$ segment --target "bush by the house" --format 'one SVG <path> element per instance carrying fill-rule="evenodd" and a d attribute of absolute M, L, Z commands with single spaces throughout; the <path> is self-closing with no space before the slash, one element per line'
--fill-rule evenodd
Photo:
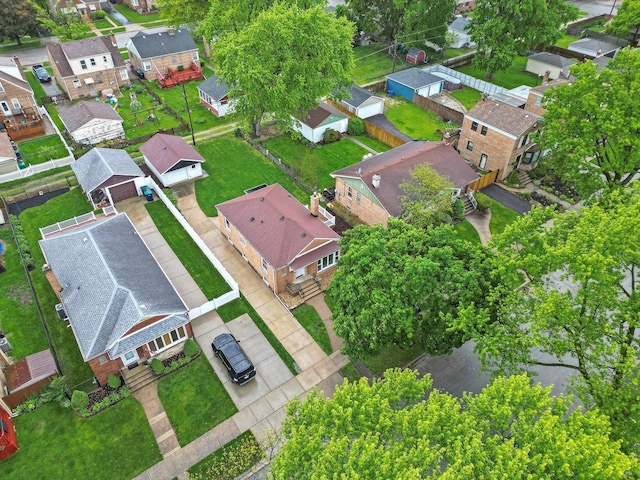
<path fill-rule="evenodd" d="M 440 222 L 444 225 L 448 225 L 452 223 L 452 216 L 449 214 L 445 212 L 441 212 L 439 218 Z"/>
<path fill-rule="evenodd" d="M 492 203 L 493 202 L 491 198 L 484 194 L 480 192 L 479 192 L 475 194 L 475 198 L 477 202 L 477 206 L 478 210 L 482 211 L 486 211 L 487 210 L 491 207 Z"/>
<path fill-rule="evenodd" d="M 452 216 L 454 220 L 458 222 L 463 220 L 464 218 L 464 202 L 460 199 L 459 198 L 454 201 L 452 211 Z"/>
<path fill-rule="evenodd" d="M 105 19 L 106 17 L 106 12 L 103 10 L 97 10 L 97 11 L 90 15 L 93 20 L 101 19 Z"/>
<path fill-rule="evenodd" d="M 110 374 L 107 382 L 110 388 L 117 389 L 121 386 L 122 383 L 121 378 L 122 377 L 111 374 Z"/>
<path fill-rule="evenodd" d="M 505 183 L 509 186 L 518 188 L 521 186 L 520 183 L 517 170 L 513 170 L 510 174 L 505 181 Z"/>
<path fill-rule="evenodd" d="M 198 344 L 193 339 L 189 338 L 185 341 L 183 351 L 185 356 L 188 357 L 194 357 L 199 351 L 200 350 Z"/>
<path fill-rule="evenodd" d="M 157 358 L 153 358 L 150 363 L 151 368 L 153 372 L 155 375 L 159 375 L 163 373 L 164 367 L 163 363 Z"/>
<path fill-rule="evenodd" d="M 329 128 L 324 131 L 323 136 L 323 142 L 327 144 L 336 142 L 339 138 L 340 136 L 339 134 L 336 130 Z"/>
<path fill-rule="evenodd" d="M 54 379 L 51 383 L 44 385 L 39 393 L 35 393 L 30 396 L 13 410 L 17 414 L 27 413 L 36 409 L 50 402 L 56 402 L 65 409 L 72 405 L 67 395 L 68 387 L 65 377 L 61 376 Z"/>
<path fill-rule="evenodd" d="M 365 128 L 364 121 L 358 117 L 354 117 L 349 119 L 348 124 L 348 134 L 352 136 L 357 136 L 361 135 L 365 133 Z"/>
<path fill-rule="evenodd" d="M 297 141 L 302 141 L 303 138 L 302 133 L 296 130 L 292 129 L 291 131 L 290 129 L 290 136 L 292 140 Z"/>
<path fill-rule="evenodd" d="M 89 403 L 89 398 L 87 393 L 79 390 L 75 390 L 72 395 L 71 401 L 71 405 L 74 410 L 79 411 L 86 408 Z"/>

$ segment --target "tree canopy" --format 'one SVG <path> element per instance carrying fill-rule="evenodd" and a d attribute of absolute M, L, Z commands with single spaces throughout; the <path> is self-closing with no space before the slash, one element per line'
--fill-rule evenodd
<path fill-rule="evenodd" d="M 211 4 L 211 0 L 161 0 L 159 1 L 161 15 L 165 18 L 172 24 L 176 26 L 186 24 L 196 26 L 201 23 L 208 13 Z"/>
<path fill-rule="evenodd" d="M 632 32 L 635 38 L 640 30 L 640 0 L 623 0 L 622 5 L 618 8 L 617 13 L 607 27 L 607 32 L 618 36 L 622 38 L 628 38 Z"/>
<path fill-rule="evenodd" d="M 351 82 L 350 76 L 353 65 L 353 55 L 351 44 L 353 24 L 344 19 L 339 19 L 319 6 L 304 10 L 294 6 L 277 4 L 268 10 L 259 14 L 253 22 L 239 32 L 227 34 L 217 40 L 213 54 L 213 61 L 217 67 L 216 72 L 228 85 L 232 86 L 229 96 L 238 100 L 235 109 L 237 115 L 252 127 L 254 133 L 259 136 L 261 120 L 266 113 L 284 125 L 291 125 L 291 116 L 298 117 L 317 106 L 317 100 L 338 88 L 344 91 Z"/>
<path fill-rule="evenodd" d="M 571 399 L 550 396 L 550 387 L 532 386 L 526 376 L 499 378 L 477 395 L 467 395 L 461 400 L 432 389 L 429 375 L 419 379 L 415 370 L 387 370 L 384 380 L 375 380 L 371 386 L 366 379 L 340 386 L 330 400 L 314 390 L 302 401 L 295 399 L 287 407 L 288 415 L 282 427 L 286 441 L 270 465 L 273 478 L 286 479 L 352 478 L 373 479 L 475 478 L 498 479 L 554 478 L 559 479 L 622 479 L 634 464 L 634 460 L 620 451 L 619 443 L 610 439 L 607 417 L 595 410 L 584 413 L 579 409 L 571 411 Z"/>
<path fill-rule="evenodd" d="M 542 125 L 542 131 L 537 137 L 540 147 L 548 151 L 544 159 L 567 180 L 575 185 L 578 191 L 585 197 L 603 188 L 615 188 L 629 184 L 640 171 L 640 104 L 637 100 L 640 93 L 640 50 L 626 48 L 618 51 L 616 58 L 610 61 L 607 67 L 598 72 L 596 64 L 590 61 L 573 66 L 570 73 L 576 78 L 571 83 L 548 89 L 543 98 L 547 110 Z"/>
<path fill-rule="evenodd" d="M 90 37 L 92 34 L 91 27 L 81 18 L 76 14 L 70 13 L 66 14 L 61 12 L 53 16 L 43 15 L 39 18 L 41 23 L 55 35 L 59 37 L 61 41 L 76 40 Z"/>
<path fill-rule="evenodd" d="M 37 36 L 41 30 L 41 26 L 37 17 L 38 13 L 37 7 L 30 0 L 0 0 L 0 42 L 6 40 L 15 40 L 20 46 L 22 37 L 27 36 Z"/>
<path fill-rule="evenodd" d="M 640 445 L 640 377 L 636 363 L 640 357 L 640 288 L 638 277 L 640 264 L 640 188 L 635 188 L 630 192 L 613 192 L 604 202 L 583 209 L 581 213 L 552 214 L 537 208 L 507 228 L 501 235 L 494 237 L 493 244 L 497 252 L 494 273 L 500 277 L 488 298 L 497 313 L 469 308 L 457 318 L 461 326 L 476 342 L 476 347 L 484 366 L 498 374 L 520 372 L 528 365 L 541 365 L 565 367 L 575 374 L 575 390 L 586 406 L 594 403 L 610 417 L 615 436 L 624 440 L 625 448 L 631 449 Z M 526 278 L 531 281 L 524 289 L 513 289 Z M 536 350 L 551 357 L 550 361 L 540 361 Z"/>
<path fill-rule="evenodd" d="M 415 226 L 422 228 L 427 228 L 448 222 L 443 222 L 443 216 L 451 214 L 452 208 L 451 194 L 454 188 L 454 184 L 434 170 L 429 164 L 425 163 L 416 167 L 411 173 L 411 179 L 402 183 L 401 187 L 405 192 L 401 199 L 403 211 L 403 219 Z"/>
<path fill-rule="evenodd" d="M 506 70 L 513 62 L 518 54 L 524 54 L 538 44 L 554 44 L 562 35 L 561 26 L 578 18 L 579 9 L 563 0 L 533 0 L 525 2 L 517 0 L 477 0 L 474 14 L 469 23 L 469 30 L 472 40 L 476 42 L 480 53 L 474 57 L 474 63 L 478 68 L 485 69 L 489 78 L 494 72 Z"/>
<path fill-rule="evenodd" d="M 442 226 L 426 231 L 391 217 L 387 228 L 380 226 L 360 226 L 346 231 L 341 241 L 341 256 L 328 293 L 333 303 L 334 325 L 335 332 L 344 339 L 344 351 L 352 358 L 358 358 L 393 344 L 404 348 L 418 343 L 430 354 L 445 354 L 462 344 L 460 332 L 450 330 L 451 318 L 455 318 L 458 308 L 476 301 L 481 303 L 489 284 L 489 273 L 486 260 L 489 253 L 481 244 L 472 244 L 457 237 L 455 231 L 450 226 Z"/>

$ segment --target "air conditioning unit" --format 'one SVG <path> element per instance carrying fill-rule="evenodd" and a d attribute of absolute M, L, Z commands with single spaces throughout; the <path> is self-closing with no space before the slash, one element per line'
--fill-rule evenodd
<path fill-rule="evenodd" d="M 51 269 L 49 265 L 50 264 L 44 264 L 42 267 L 42 271 L 45 272 L 50 271 Z"/>

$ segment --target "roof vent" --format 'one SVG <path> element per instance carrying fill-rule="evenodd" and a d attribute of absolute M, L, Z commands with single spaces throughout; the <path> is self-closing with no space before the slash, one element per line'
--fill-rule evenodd
<path fill-rule="evenodd" d="M 263 202 L 264 201 L 264 197 L 260 197 L 260 201 Z"/>
<path fill-rule="evenodd" d="M 164 147 L 163 145 L 163 150 L 166 150 L 167 148 L 166 144 Z"/>
<path fill-rule="evenodd" d="M 84 242 L 82 243 L 86 243 L 88 240 L 88 238 L 87 237 L 83 237 L 82 241 Z"/>
<path fill-rule="evenodd" d="M 372 176 L 372 186 L 377 189 L 378 188 L 380 187 L 381 177 L 382 176 L 378 173 L 377 173 Z"/>
<path fill-rule="evenodd" d="M 148 307 L 144 304 L 140 304 L 139 306 L 141 309 L 145 309 Z"/>
<path fill-rule="evenodd" d="M 301 234 L 301 238 L 302 236 L 303 238 L 307 236 L 306 232 L 304 232 Z"/>
<path fill-rule="evenodd" d="M 280 221 L 283 221 L 285 217 L 284 216 L 280 216 Z"/>
<path fill-rule="evenodd" d="M 250 217 L 250 222 L 252 222 L 256 219 L 254 217 Z"/>

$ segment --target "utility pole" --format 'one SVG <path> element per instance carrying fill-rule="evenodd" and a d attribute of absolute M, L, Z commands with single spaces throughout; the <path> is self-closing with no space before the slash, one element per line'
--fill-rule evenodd
<path fill-rule="evenodd" d="M 182 90 L 185 101 L 187 111 L 188 115 L 190 131 L 191 131 L 192 143 L 194 147 L 196 144 L 193 128 L 192 123 L 192 121 L 189 108 L 188 100 L 185 88 L 185 84 L 183 82 L 182 85 Z"/>

